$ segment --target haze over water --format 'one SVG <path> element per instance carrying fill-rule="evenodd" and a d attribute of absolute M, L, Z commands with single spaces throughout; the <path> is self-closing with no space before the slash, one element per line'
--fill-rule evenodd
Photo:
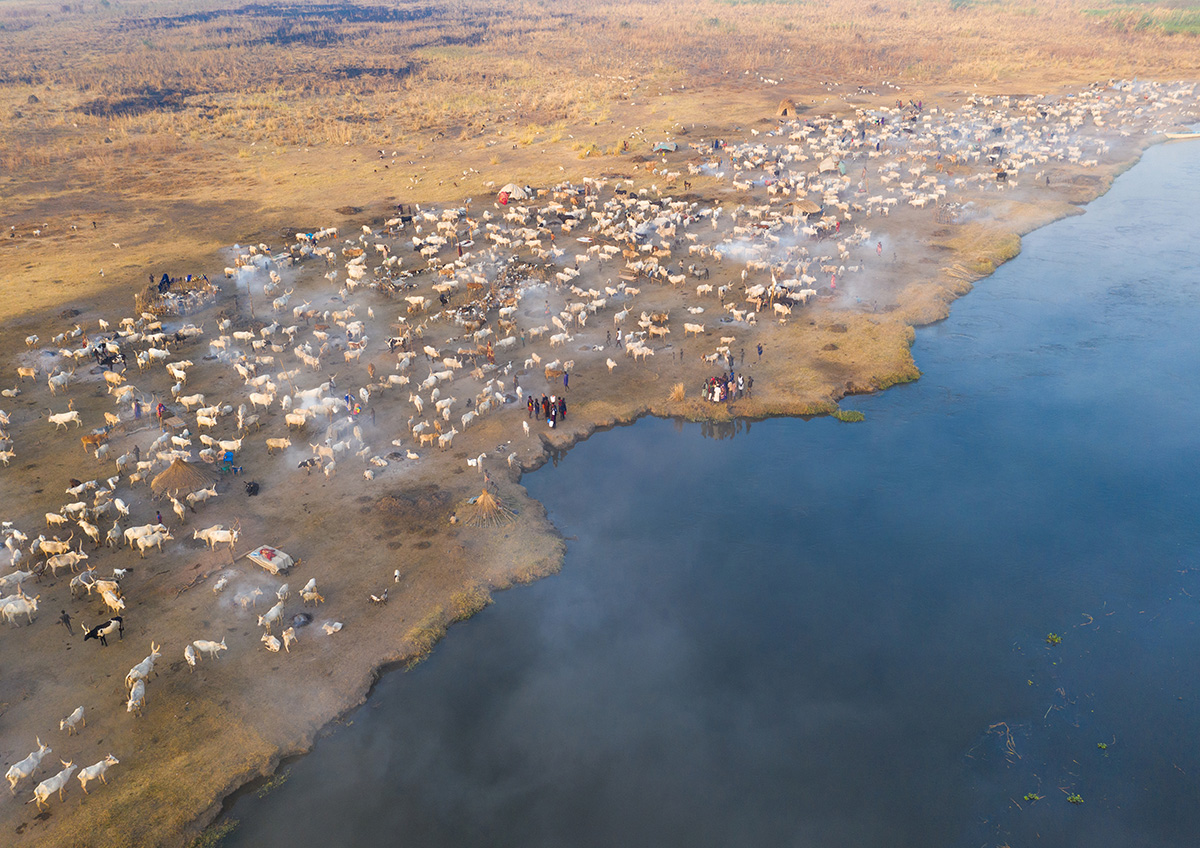
<path fill-rule="evenodd" d="M 712 439 L 713 428 L 651 420 L 594 437 L 525 481 L 570 541 L 562 574 L 503 594 L 474 620 L 457 626 L 417 670 L 386 676 L 363 709 L 289 768 L 289 781 L 264 799 L 243 796 L 230 814 L 242 821 L 227 845 L 633 846 L 1193 846 L 1200 831 L 1200 536 L 1196 521 L 1200 458 L 1200 228 L 1194 216 L 1200 189 L 1200 143 L 1156 146 L 1085 212 L 1025 237 L 1022 254 L 955 304 L 947 322 L 917 332 L 918 383 L 845 404 L 865 411 L 867 422 L 778 420 L 738 426 L 736 438 Z"/>

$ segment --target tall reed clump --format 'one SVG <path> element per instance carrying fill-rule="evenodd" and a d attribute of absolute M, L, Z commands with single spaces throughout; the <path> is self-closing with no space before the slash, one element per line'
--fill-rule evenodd
<path fill-rule="evenodd" d="M 405 634 L 405 639 L 412 645 L 414 653 L 406 665 L 410 668 L 418 664 L 427 657 L 437 643 L 446 633 L 447 623 L 444 609 L 440 605 L 431 611 Z"/>
<path fill-rule="evenodd" d="M 450 606 L 450 615 L 452 623 L 462 621 L 470 618 L 492 603 L 492 596 L 485 586 L 478 584 L 474 584 L 452 595 Z"/>

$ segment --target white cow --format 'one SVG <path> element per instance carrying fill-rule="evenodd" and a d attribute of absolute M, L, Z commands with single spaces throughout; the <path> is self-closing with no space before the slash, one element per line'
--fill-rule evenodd
<path fill-rule="evenodd" d="M 42 743 L 39 736 L 37 740 L 38 750 L 30 753 L 27 757 L 10 767 L 6 773 L 6 778 L 10 784 L 10 792 L 15 796 L 15 788 L 20 781 L 31 776 L 36 771 L 44 757 L 53 752 L 50 748 Z"/>
<path fill-rule="evenodd" d="M 269 633 L 271 632 L 273 625 L 277 623 L 282 623 L 284 605 L 281 601 L 268 610 L 265 615 L 259 616 L 258 621 L 259 626 L 265 627 Z"/>
<path fill-rule="evenodd" d="M 86 727 L 86 721 L 84 715 L 84 706 L 79 706 L 67 717 L 60 721 L 60 730 L 67 730 L 69 736 L 77 734 L 77 726 L 82 726 Z"/>
<path fill-rule="evenodd" d="M 64 430 L 68 422 L 74 422 L 77 427 L 82 427 L 82 422 L 78 410 L 72 410 L 67 412 L 55 414 L 49 414 L 47 420 L 51 423 L 56 424 L 56 429 L 61 426 Z"/>
<path fill-rule="evenodd" d="M 88 782 L 97 778 L 101 779 L 102 783 L 107 784 L 106 773 L 109 767 L 120 763 L 113 755 L 108 754 L 105 759 L 80 771 L 78 778 L 85 794 L 88 794 L 86 787 Z"/>
<path fill-rule="evenodd" d="M 71 762 L 60 760 L 64 767 L 58 774 L 42 782 L 34 789 L 34 799 L 39 810 L 44 806 L 48 807 L 47 799 L 56 792 L 63 801 L 63 795 L 67 782 L 77 767 Z"/>
<path fill-rule="evenodd" d="M 215 550 L 215 546 L 220 543 L 229 543 L 231 551 L 238 540 L 240 530 L 235 529 L 231 530 L 223 528 L 220 524 L 205 529 L 193 531 L 193 539 L 202 539 L 211 549 Z"/>
<path fill-rule="evenodd" d="M 194 640 L 192 644 L 197 650 L 207 655 L 212 659 L 216 659 L 221 651 L 227 650 L 224 637 L 219 643 L 208 640 Z"/>
<path fill-rule="evenodd" d="M 130 694 L 127 703 L 127 712 L 140 716 L 142 710 L 145 704 L 145 682 L 142 680 L 137 680 L 130 689 Z"/>

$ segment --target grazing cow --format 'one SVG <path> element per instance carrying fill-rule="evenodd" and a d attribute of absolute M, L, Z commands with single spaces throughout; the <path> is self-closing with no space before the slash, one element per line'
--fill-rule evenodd
<path fill-rule="evenodd" d="M 145 682 L 142 680 L 137 680 L 131 688 L 129 697 L 127 701 L 127 712 L 140 716 L 145 703 Z"/>

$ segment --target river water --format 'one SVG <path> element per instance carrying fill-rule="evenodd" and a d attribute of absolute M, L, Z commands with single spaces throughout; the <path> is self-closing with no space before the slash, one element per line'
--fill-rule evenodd
<path fill-rule="evenodd" d="M 866 412 L 867 422 L 776 420 L 721 429 L 651 419 L 596 436 L 524 480 L 570 541 L 562 574 L 498 596 L 494 605 L 451 632 L 426 663 L 382 680 L 366 706 L 287 769 L 288 782 L 262 799 L 247 793 L 229 812 L 241 822 L 229 845 L 668 846 L 1194 846 L 1200 837 L 1200 537 L 1196 519 L 1200 478 L 1200 224 L 1200 143 L 1156 146 L 1085 212 L 1029 235 L 1020 256 L 956 303 L 948 321 L 917 332 L 914 354 L 925 375 L 919 382 L 847 404 Z"/>

